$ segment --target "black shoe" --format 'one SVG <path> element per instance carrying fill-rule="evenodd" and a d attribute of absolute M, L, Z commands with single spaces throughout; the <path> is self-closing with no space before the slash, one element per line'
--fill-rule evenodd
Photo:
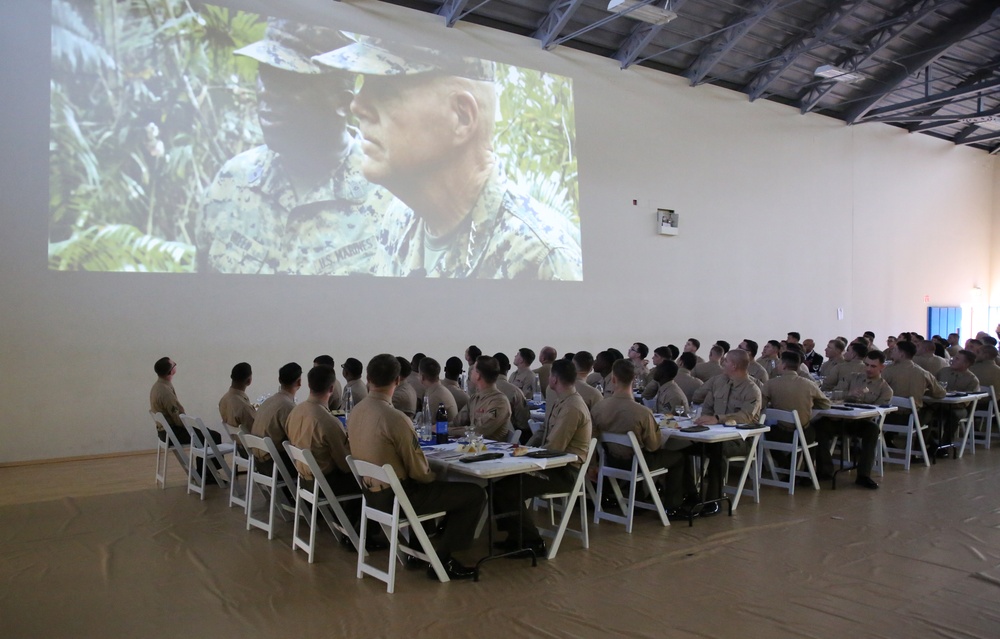
<path fill-rule="evenodd" d="M 547 550 L 543 539 L 526 539 L 522 544 L 518 544 L 515 536 L 511 536 L 504 540 L 494 542 L 494 548 L 505 553 L 521 550 L 530 550 L 538 557 L 543 558 L 547 556 Z"/>
<path fill-rule="evenodd" d="M 950 454 L 950 448 L 938 447 L 934 454 L 938 459 L 947 459 Z"/>
<path fill-rule="evenodd" d="M 669 521 L 687 521 L 691 519 L 691 510 L 688 508 L 683 506 L 677 508 L 667 509 L 666 511 L 667 517 Z"/>
<path fill-rule="evenodd" d="M 829 481 L 833 479 L 833 473 L 824 471 L 817 470 L 816 474 L 817 476 L 817 480 L 822 481 Z"/>
<path fill-rule="evenodd" d="M 448 577 L 452 580 L 462 580 L 474 578 L 476 573 L 475 569 L 464 566 L 453 558 L 450 558 L 443 562 L 444 569 Z M 437 580 L 438 577 L 433 567 L 428 566 L 427 570 L 427 574 L 430 579 Z"/>
<path fill-rule="evenodd" d="M 699 517 L 709 517 L 717 515 L 721 510 L 721 506 L 719 502 L 711 502 L 703 506 L 699 513 Z"/>
<path fill-rule="evenodd" d="M 406 555 L 404 561 L 404 567 L 408 570 L 418 570 L 430 567 L 428 562 L 411 555 Z"/>
<path fill-rule="evenodd" d="M 379 536 L 380 537 L 369 537 L 364 544 L 367 551 L 378 551 L 388 549 L 390 546 L 389 541 L 383 537 Z"/>
<path fill-rule="evenodd" d="M 874 490 L 879 488 L 879 484 L 869 477 L 865 476 L 858 476 L 855 482 L 856 485 L 869 489 Z"/>

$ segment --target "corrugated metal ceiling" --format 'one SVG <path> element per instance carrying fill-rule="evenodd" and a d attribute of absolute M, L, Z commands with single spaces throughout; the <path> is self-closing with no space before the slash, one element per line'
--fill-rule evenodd
<path fill-rule="evenodd" d="M 1000 152 L 1000 0 L 850 0 L 832 3 L 818 0 L 671 0 L 627 0 L 645 8 L 650 6 L 673 11 L 677 18 L 658 26 L 609 11 L 608 0 L 383 0 L 389 3 L 441 15 L 444 26 L 466 21 L 534 38 L 547 50 L 563 45 L 617 60 L 623 69 L 636 64 L 688 78 L 692 86 L 709 83 L 747 94 L 750 100 L 767 99 L 833 117 L 853 125 L 879 121 L 994 153 Z M 814 74 L 824 64 L 858 76 L 853 82 L 832 81 Z"/>

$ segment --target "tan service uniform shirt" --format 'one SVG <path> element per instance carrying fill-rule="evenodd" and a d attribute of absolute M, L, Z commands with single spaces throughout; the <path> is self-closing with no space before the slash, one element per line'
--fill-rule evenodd
<path fill-rule="evenodd" d="M 731 420 L 743 424 L 750 424 L 757 423 L 760 416 L 762 404 L 762 397 L 760 389 L 749 377 L 730 380 L 726 375 L 720 375 L 713 378 L 706 384 L 709 388 L 703 406 L 703 414 L 716 417 L 721 424 Z"/>
<path fill-rule="evenodd" d="M 330 475 L 335 469 L 342 473 L 351 473 L 345 457 L 351 454 L 346 431 L 340 420 L 333 416 L 327 407 L 311 397 L 292 409 L 287 419 L 286 430 L 290 442 L 293 446 L 311 451 L 323 475 Z M 299 473 L 306 479 L 314 479 L 308 466 L 296 461 L 295 465 Z"/>
<path fill-rule="evenodd" d="M 448 391 L 452 393 L 459 411 L 466 407 L 469 401 L 469 395 L 460 386 L 457 380 L 443 379 L 441 383 Z"/>
<path fill-rule="evenodd" d="M 589 385 L 583 379 L 578 379 L 575 384 L 576 390 L 580 395 L 589 410 L 592 410 L 595 404 L 596 404 L 604 398 L 603 394 L 595 388 Z"/>
<path fill-rule="evenodd" d="M 238 428 L 246 432 L 251 432 L 256 413 L 256 411 L 252 406 L 247 395 L 244 391 L 231 387 L 219 401 L 219 410 L 222 421 L 231 427 Z"/>
<path fill-rule="evenodd" d="M 634 401 L 631 397 L 612 395 L 601 402 L 591 410 L 594 433 L 626 434 L 633 431 L 643 450 L 656 451 L 663 445 L 662 436 L 650 410 Z M 617 459 L 630 460 L 633 455 L 632 449 L 618 444 L 608 443 L 607 447 L 608 453 Z"/>
<path fill-rule="evenodd" d="M 510 404 L 505 395 L 495 387 L 477 391 L 471 396 L 466 407 L 460 411 L 458 422 L 471 425 L 475 432 L 485 438 L 503 442 L 507 441 L 511 422 L 511 409 Z M 449 430 L 451 434 L 460 434 L 465 429 L 457 427 Z"/>
<path fill-rule="evenodd" d="M 442 402 L 446 409 L 448 417 L 449 427 L 456 426 L 459 410 L 453 394 L 439 381 L 428 387 L 426 395 L 428 399 L 430 415 L 433 422 L 436 418 L 436 414 L 439 406 Z"/>
<path fill-rule="evenodd" d="M 551 369 L 551 364 L 543 364 L 537 368 L 533 370 L 533 373 L 537 374 L 539 378 L 541 388 L 546 390 L 549 386 L 548 382 Z"/>
<path fill-rule="evenodd" d="M 935 377 L 939 383 L 943 382 L 947 383 L 947 392 L 958 392 L 973 393 L 978 392 L 981 385 L 979 380 L 976 375 L 968 370 L 959 372 L 949 366 L 940 370 Z"/>
<path fill-rule="evenodd" d="M 674 381 L 681 389 L 690 402 L 692 401 L 696 390 L 705 383 L 692 376 L 691 371 L 682 367 L 680 367 Z"/>
<path fill-rule="evenodd" d="M 284 390 L 280 390 L 264 401 L 259 408 L 250 433 L 259 437 L 270 437 L 281 452 L 283 443 L 288 438 L 286 432 L 287 419 L 295 405 L 294 396 Z M 269 454 L 254 450 L 255 454 L 259 460 L 266 461 L 270 459 Z"/>
<path fill-rule="evenodd" d="M 888 405 L 893 397 L 893 391 L 887 382 L 881 376 L 870 380 L 865 372 L 853 373 L 849 376 L 841 380 L 836 389 L 844 392 L 848 401 L 876 405 Z"/>
<path fill-rule="evenodd" d="M 343 391 L 342 396 L 342 406 L 346 409 L 346 398 L 347 389 L 350 389 L 352 394 L 352 399 L 355 406 L 366 397 L 368 393 L 366 380 L 359 379 L 348 382 Z"/>
<path fill-rule="evenodd" d="M 686 414 L 690 407 L 688 399 L 681 388 L 677 385 L 674 380 L 660 386 L 659 390 L 656 396 L 656 413 L 673 414 L 673 411 L 679 406 L 683 406 Z"/>
<path fill-rule="evenodd" d="M 969 370 L 979 379 L 981 386 L 991 386 L 999 397 L 1000 395 L 1000 368 L 994 360 L 977 362 L 971 366 Z"/>
<path fill-rule="evenodd" d="M 590 412 L 575 388 L 571 388 L 563 394 L 556 394 L 556 399 L 547 406 L 545 422 L 540 430 L 527 442 L 533 446 L 541 446 L 549 450 L 576 454 L 579 460 L 572 465 L 579 467 L 586 458 L 592 434 L 592 422 Z"/>
<path fill-rule="evenodd" d="M 856 374 L 865 372 L 865 365 L 860 359 L 848 360 L 844 359 L 833 369 L 830 374 L 824 377 L 822 385 L 822 390 L 829 391 L 833 390 L 844 380 Z"/>
<path fill-rule="evenodd" d="M 923 396 L 928 395 L 937 398 L 943 397 L 947 393 L 940 385 L 933 375 L 916 365 L 910 360 L 900 359 L 891 366 L 884 369 L 882 377 L 890 386 L 895 396 L 905 397 L 912 397 L 918 409 L 923 406 Z"/>
<path fill-rule="evenodd" d="M 710 361 L 698 364 L 697 364 L 691 372 L 692 376 L 704 382 L 706 382 L 714 376 L 722 373 L 722 366 L 717 362 Z"/>
<path fill-rule="evenodd" d="M 511 418 L 512 426 L 517 430 L 526 431 L 530 428 L 528 424 L 530 417 L 530 413 L 527 408 L 526 399 L 522 391 L 506 380 L 499 376 L 496 386 L 505 396 L 510 404 L 512 413 Z"/>
<path fill-rule="evenodd" d="M 758 380 L 762 384 L 766 383 L 770 377 L 770 372 L 758 363 L 756 361 L 752 361 L 748 366 L 748 374 Z"/>
<path fill-rule="evenodd" d="M 415 390 L 406 379 L 403 382 L 397 385 L 392 397 L 392 405 L 412 419 L 415 416 L 417 404 L 417 394 Z"/>
<path fill-rule="evenodd" d="M 154 413 L 162 413 L 168 423 L 176 428 L 183 430 L 184 426 L 179 416 L 186 411 L 177 398 L 172 382 L 159 377 L 150 390 L 150 411 Z M 157 422 L 157 430 L 162 430 L 161 426 Z"/>
<path fill-rule="evenodd" d="M 535 382 L 534 373 L 528 368 L 518 369 L 512 372 L 508 380 L 510 383 L 521 391 L 528 400 L 532 399 L 535 391 Z"/>
<path fill-rule="evenodd" d="M 380 466 L 390 464 L 401 482 L 411 480 L 427 484 L 436 479 L 418 442 L 411 420 L 392 406 L 389 394 L 374 390 L 367 398 L 355 407 L 348 419 L 352 457 Z M 370 490 L 379 491 L 389 487 L 383 483 L 365 480 Z"/>
<path fill-rule="evenodd" d="M 770 378 L 764 386 L 762 400 L 765 407 L 772 407 L 779 410 L 788 411 L 796 411 L 803 428 L 807 427 L 811 420 L 813 408 L 822 409 L 829 408 L 831 403 L 815 384 L 802 378 L 795 372 L 784 371 L 778 375 Z M 778 422 L 779 427 L 789 431 L 794 430 L 794 424 L 787 422 Z"/>
<path fill-rule="evenodd" d="M 913 362 L 922 368 L 935 375 L 942 369 L 949 366 L 949 362 L 943 358 L 935 355 L 915 355 L 912 360 Z"/>

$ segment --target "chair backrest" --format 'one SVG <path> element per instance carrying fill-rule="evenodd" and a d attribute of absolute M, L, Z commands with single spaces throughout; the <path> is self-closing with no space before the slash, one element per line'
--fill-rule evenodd
<path fill-rule="evenodd" d="M 656 397 L 648 399 L 644 398 L 642 402 L 645 407 L 655 411 L 657 402 Z"/>
<path fill-rule="evenodd" d="M 976 411 L 977 416 L 984 416 L 988 413 L 992 412 L 995 418 L 1000 419 L 1000 408 L 997 404 L 997 399 L 995 391 L 992 386 L 986 385 L 988 386 L 981 386 L 979 390 L 980 392 L 989 394 L 989 401 L 988 405 L 985 409 L 979 406 Z"/>
<path fill-rule="evenodd" d="M 915 425 L 919 428 L 920 426 L 919 417 L 915 399 L 911 397 L 898 396 L 894 395 L 890 401 L 891 405 L 903 409 L 910 411 L 910 421 L 911 425 Z"/>
<path fill-rule="evenodd" d="M 287 440 L 283 442 L 283 446 L 292 461 L 305 465 L 313 476 L 313 479 L 318 483 L 325 478 L 314 456 L 310 450 L 296 447 Z"/>
<path fill-rule="evenodd" d="M 413 523 L 419 521 L 418 517 L 411 504 L 395 472 L 390 464 L 380 466 L 348 456 L 347 460 L 360 486 L 365 487 L 364 479 L 369 478 L 390 486 L 393 493 L 396 504 L 406 519 Z"/>
<path fill-rule="evenodd" d="M 802 425 L 798 414 L 796 410 L 788 411 L 769 407 L 762 415 L 763 420 L 762 424 L 773 426 L 780 422 L 795 424 L 796 430 L 801 431 Z"/>
<path fill-rule="evenodd" d="M 188 432 L 191 440 L 192 447 L 202 450 L 205 446 L 205 436 L 199 425 L 200 419 L 186 414 L 181 414 L 180 418 Z"/>
<path fill-rule="evenodd" d="M 153 413 L 151 410 L 150 413 L 155 423 L 160 426 L 165 433 L 169 447 L 180 449 L 185 448 L 177 439 L 174 431 L 167 421 L 164 415 L 160 412 Z M 186 464 L 186 459 L 184 463 Z"/>
<path fill-rule="evenodd" d="M 508 437 L 507 439 L 508 443 L 516 443 L 520 441 L 520 431 L 512 427 L 509 427 L 508 432 Z"/>
<path fill-rule="evenodd" d="M 268 453 L 273 463 L 272 478 L 276 479 L 280 478 L 288 487 L 294 487 L 295 483 L 295 477 L 284 462 L 273 441 L 270 437 L 259 437 L 244 432 L 240 432 L 239 436 L 245 448 L 252 453 L 255 450 Z"/>

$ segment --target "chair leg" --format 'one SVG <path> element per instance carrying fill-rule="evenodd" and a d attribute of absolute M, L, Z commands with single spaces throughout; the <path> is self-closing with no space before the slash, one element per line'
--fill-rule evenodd
<path fill-rule="evenodd" d="M 926 467 L 930 467 L 931 463 L 927 451 L 924 438 L 922 434 L 922 429 L 916 429 L 916 436 L 923 456 L 924 462 Z M 907 459 L 911 459 L 909 453 Z M 912 446 L 908 446 L 909 449 Z M 911 435 L 912 438 L 912 432 Z"/>

